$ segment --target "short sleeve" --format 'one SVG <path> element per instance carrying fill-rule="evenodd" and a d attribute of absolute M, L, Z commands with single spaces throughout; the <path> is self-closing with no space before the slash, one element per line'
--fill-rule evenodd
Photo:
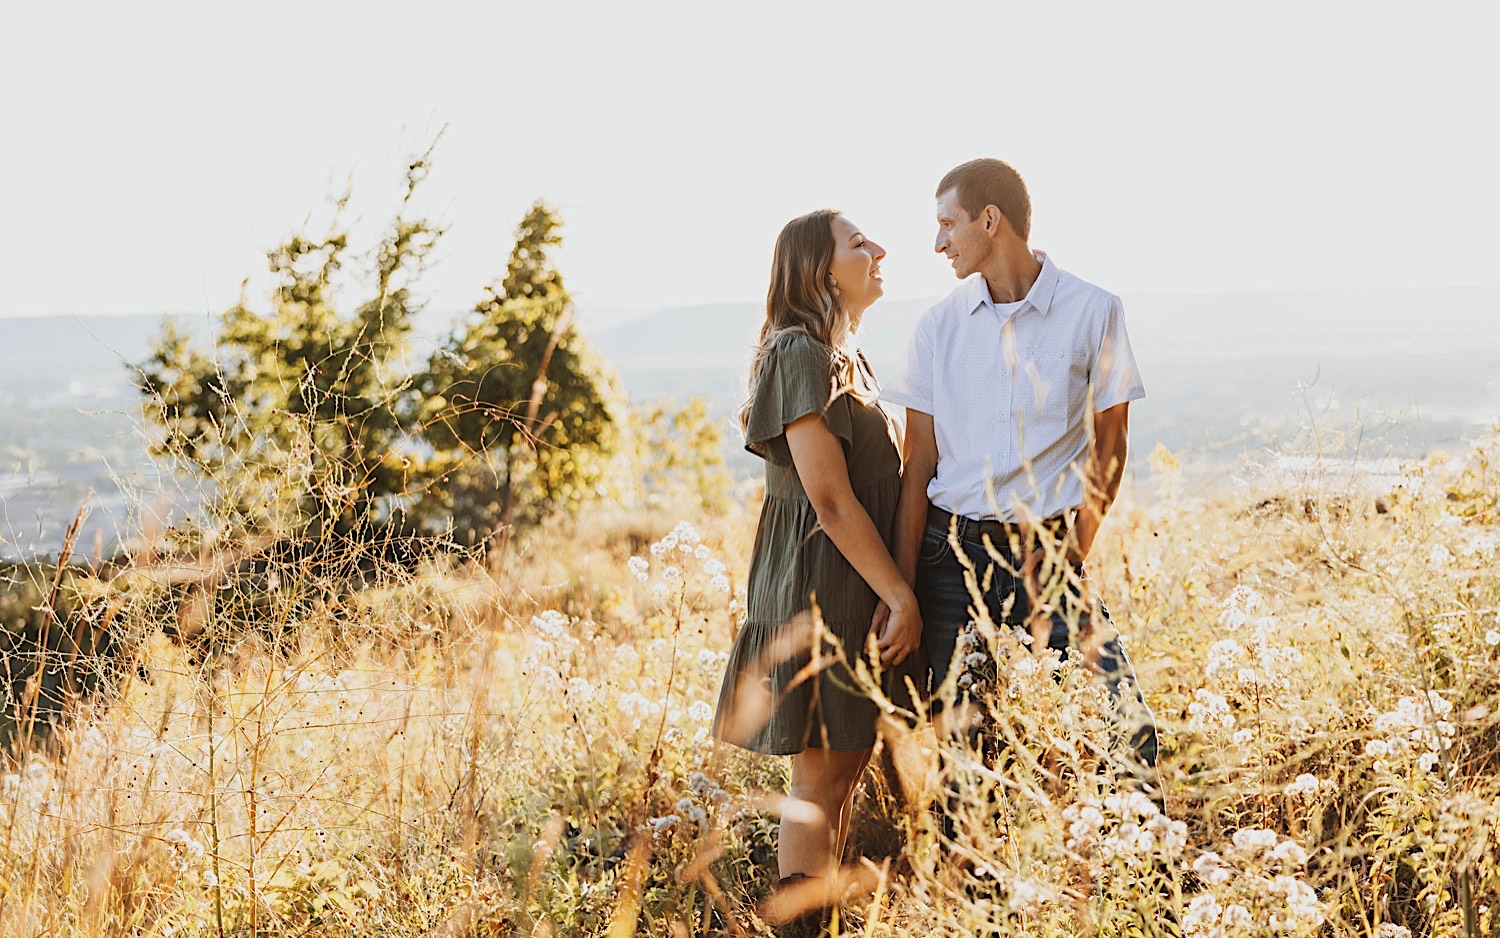
<path fill-rule="evenodd" d="M 1097 357 L 1090 375 L 1095 411 L 1100 412 L 1123 403 L 1143 398 L 1145 391 L 1125 326 L 1121 301 L 1116 297 L 1111 300 Z"/>
<path fill-rule="evenodd" d="M 933 313 L 929 312 L 920 318 L 907 345 L 905 358 L 893 378 L 882 385 L 880 399 L 886 403 L 906 407 L 931 415 L 934 409 L 934 372 L 932 328 Z"/>
<path fill-rule="evenodd" d="M 793 462 L 785 436 L 786 426 L 812 413 L 822 414 L 831 432 L 841 439 L 847 454 L 853 439 L 852 420 L 849 399 L 836 374 L 832 351 L 811 337 L 794 334 L 779 338 L 767 358 L 749 404 L 745 433 L 745 448 L 775 465 L 788 466 Z"/>

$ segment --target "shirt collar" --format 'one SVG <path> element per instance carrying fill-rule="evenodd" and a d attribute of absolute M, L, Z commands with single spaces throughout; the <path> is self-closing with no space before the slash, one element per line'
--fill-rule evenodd
<path fill-rule="evenodd" d="M 1056 289 L 1058 277 L 1058 270 L 1048 255 L 1041 250 L 1034 250 L 1033 254 L 1041 263 L 1042 267 L 1037 278 L 1024 298 L 1024 302 L 1045 316 L 1049 311 Z M 980 274 L 972 278 L 968 293 L 968 309 L 971 314 L 985 307 L 993 308 L 996 304 L 992 301 L 984 276 Z"/>

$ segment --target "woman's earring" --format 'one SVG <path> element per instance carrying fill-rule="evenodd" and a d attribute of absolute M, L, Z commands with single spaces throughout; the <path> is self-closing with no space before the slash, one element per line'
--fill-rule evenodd
<path fill-rule="evenodd" d="M 828 280 L 830 288 L 835 295 L 839 294 L 837 282 L 834 276 L 830 274 Z"/>

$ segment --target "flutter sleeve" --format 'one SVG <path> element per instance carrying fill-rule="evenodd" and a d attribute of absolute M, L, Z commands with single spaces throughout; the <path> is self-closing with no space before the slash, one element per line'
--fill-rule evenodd
<path fill-rule="evenodd" d="M 852 420 L 848 396 L 838 377 L 833 351 L 808 335 L 790 334 L 779 338 L 768 356 L 750 401 L 745 431 L 745 446 L 748 451 L 776 465 L 789 466 L 792 461 L 785 435 L 786 426 L 812 413 L 822 414 L 829 428 L 842 441 L 847 456 L 852 440 Z"/>

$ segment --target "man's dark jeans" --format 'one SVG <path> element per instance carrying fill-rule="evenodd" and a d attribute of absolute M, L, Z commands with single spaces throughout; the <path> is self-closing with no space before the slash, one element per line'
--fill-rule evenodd
<path fill-rule="evenodd" d="M 965 581 L 965 569 L 956 555 L 947 529 L 930 523 L 925 530 L 919 556 L 915 590 L 924 624 L 923 643 L 932 670 L 931 687 L 934 697 L 948 674 L 959 635 L 975 616 L 975 602 Z M 1154 790 L 1157 786 L 1156 764 L 1159 744 L 1153 718 L 1142 697 L 1132 667 L 1117 637 L 1112 637 L 1099 648 L 1099 673 L 1115 705 L 1116 718 L 1121 735 L 1129 739 L 1134 758 L 1125 760 L 1128 773 Z M 996 625 L 1007 624 L 1029 637 L 1027 626 L 1031 599 L 1012 571 L 1020 569 L 1022 559 L 1012 555 L 1012 544 L 993 545 L 1004 563 L 996 563 L 982 545 L 963 539 L 961 530 L 956 543 L 973 565 L 989 617 Z M 1071 633 L 1077 626 L 1078 615 L 1059 608 L 1052 612 L 1049 646 L 1065 655 L 1078 653 Z M 1114 631 L 1101 604 L 1094 630 Z"/>

